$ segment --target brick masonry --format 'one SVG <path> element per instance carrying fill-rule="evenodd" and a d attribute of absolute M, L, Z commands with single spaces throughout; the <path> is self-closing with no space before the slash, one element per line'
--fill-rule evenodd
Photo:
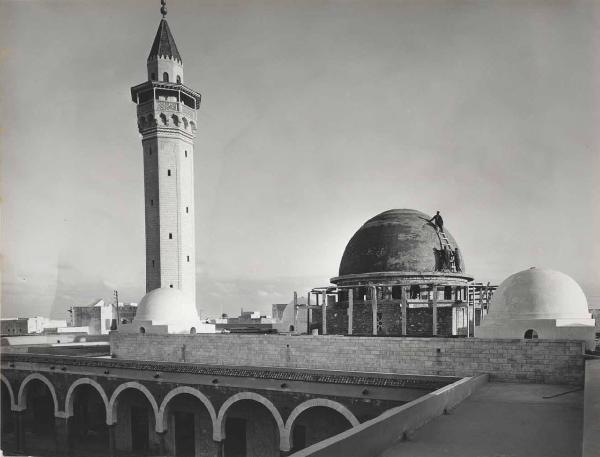
<path fill-rule="evenodd" d="M 402 332 L 402 309 L 398 302 L 379 302 L 376 309 L 380 315 L 381 327 L 377 335 L 388 336 L 400 336 Z M 432 308 L 408 308 L 407 336 L 433 336 L 433 312 Z M 348 320 L 347 303 L 342 302 L 327 307 L 327 333 L 335 335 L 346 335 L 348 330 Z M 373 316 L 371 303 L 359 302 L 353 306 L 353 335 L 371 335 L 373 330 L 372 323 Z M 438 336 L 452 336 L 452 307 L 438 307 L 437 312 Z M 322 309 L 313 309 L 310 330 L 316 329 L 322 334 Z"/>
<path fill-rule="evenodd" d="M 115 358 L 150 360 L 178 361 L 182 345 L 186 346 L 186 362 L 235 366 L 264 366 L 293 368 L 452 376 L 470 376 L 488 373 L 491 381 L 520 382 L 582 385 L 584 377 L 584 342 L 575 341 L 478 339 L 448 338 L 372 337 L 352 337 L 332 335 L 319 336 L 199 334 L 195 335 L 178 335 L 122 334 L 111 332 L 111 351 Z"/>

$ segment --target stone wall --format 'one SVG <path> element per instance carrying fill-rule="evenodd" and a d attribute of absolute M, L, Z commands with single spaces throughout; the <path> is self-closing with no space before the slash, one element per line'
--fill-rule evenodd
<path fill-rule="evenodd" d="M 180 335 L 123 334 L 111 332 L 111 352 L 115 358 L 150 360 L 179 361 L 182 345 L 186 346 L 186 361 L 190 363 L 236 366 L 264 366 L 309 369 L 316 369 L 452 376 L 470 376 L 489 373 L 491 381 L 528 382 L 582 385 L 584 377 L 584 343 L 577 341 L 521 340 L 443 338 L 377 337 L 351 337 L 331 335 L 321 336 L 207 334 Z"/>

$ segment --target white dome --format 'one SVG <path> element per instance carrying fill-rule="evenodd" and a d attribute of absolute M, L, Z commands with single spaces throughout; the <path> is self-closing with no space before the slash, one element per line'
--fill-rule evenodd
<path fill-rule="evenodd" d="M 493 296 L 490 305 L 489 317 L 493 317 L 497 319 L 583 319 L 590 318 L 587 300 L 585 295 L 580 287 L 572 278 L 565 274 L 554 270 L 532 268 L 512 275 L 503 281 Z"/>
<path fill-rule="evenodd" d="M 136 315 L 134 321 L 150 321 L 155 325 L 177 325 L 187 323 L 195 323 L 199 321 L 199 317 L 194 303 L 191 303 L 179 289 L 171 288 L 158 288 L 146 294 L 139 303 Z"/>

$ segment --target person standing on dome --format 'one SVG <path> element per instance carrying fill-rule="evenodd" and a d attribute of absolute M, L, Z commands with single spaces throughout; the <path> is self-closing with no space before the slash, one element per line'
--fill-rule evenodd
<path fill-rule="evenodd" d="M 439 231 L 443 233 L 444 232 L 443 227 L 443 219 L 439 211 L 437 211 L 435 216 L 432 217 L 429 221 L 429 222 L 433 222 L 436 227 L 437 227 Z"/>

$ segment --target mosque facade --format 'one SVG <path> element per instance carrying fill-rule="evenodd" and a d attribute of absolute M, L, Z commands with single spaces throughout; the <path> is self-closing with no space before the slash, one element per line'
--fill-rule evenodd
<path fill-rule="evenodd" d="M 57 345 L 47 352 L 15 350 L 2 354 L 0 380 L 2 392 L 2 449 L 20 454 L 55 455 L 281 457 L 300 451 L 305 455 L 327 455 L 302 450 L 330 438 L 367 432 L 364 442 L 399 441 L 434 417 L 446 413 L 486 381 L 568 384 L 580 387 L 585 383 L 585 341 L 592 324 L 578 290 L 569 280 L 553 273 L 526 272 L 507 279 L 492 296 L 493 286 L 474 286 L 458 244 L 450 232 L 432 224 L 428 215 L 412 209 L 391 209 L 368 220 L 349 241 L 331 286 L 313 289 L 305 306 L 308 311 L 308 335 L 298 335 L 295 329 L 285 335 L 241 335 L 211 334 L 211 327 L 199 322 L 195 298 L 193 146 L 200 95 L 184 84 L 182 60 L 166 20 L 166 8 L 163 0 L 162 18 L 147 61 L 148 81 L 131 88 L 142 139 L 145 193 L 147 293 L 140 302 L 135 318 L 110 333 L 110 345 L 100 358 Z M 485 297 L 485 306 L 479 306 L 480 330 L 471 327 L 477 320 L 473 296 Z M 399 418 L 403 428 L 385 423 L 389 418 Z M 519 336 L 529 330 L 535 331 L 540 338 Z M 555 287 L 550 297 L 543 287 Z M 474 335 L 482 338 L 448 338 Z M 295 308 L 292 323 L 298 324 Z M 567 334 L 558 328 L 570 327 Z"/>

